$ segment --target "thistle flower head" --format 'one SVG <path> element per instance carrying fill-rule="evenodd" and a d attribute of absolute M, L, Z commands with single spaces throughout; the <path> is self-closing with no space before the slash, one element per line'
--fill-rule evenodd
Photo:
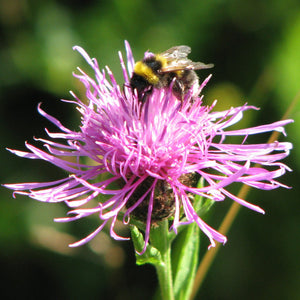
<path fill-rule="evenodd" d="M 203 105 L 202 96 L 194 97 L 194 91 L 186 94 L 182 102 L 177 100 L 172 91 L 172 86 L 162 89 L 154 89 L 143 105 L 138 100 L 135 93 L 131 90 L 129 82 L 134 66 L 134 60 L 128 43 L 126 41 L 127 69 L 120 52 L 119 54 L 125 83 L 123 88 L 118 85 L 110 69 L 100 70 L 96 59 L 91 59 L 85 51 L 78 46 L 74 47 L 85 59 L 95 73 L 95 78 L 91 78 L 82 70 L 78 68 L 79 73 L 73 75 L 82 82 L 85 88 L 86 103 L 73 93 L 74 101 L 69 101 L 76 105 L 81 115 L 81 125 L 78 131 L 69 130 L 57 120 L 38 107 L 38 112 L 58 127 L 59 133 L 46 132 L 51 139 L 37 139 L 45 145 L 45 151 L 26 143 L 29 152 L 9 150 L 20 157 L 45 160 L 66 171 L 67 177 L 55 181 L 40 183 L 6 184 L 18 194 L 22 194 L 43 202 L 65 202 L 71 209 L 66 218 L 55 219 L 60 222 L 67 222 L 97 214 L 99 218 L 99 227 L 85 238 L 71 246 L 81 245 L 91 240 L 109 223 L 111 236 L 116 239 L 125 239 L 115 233 L 114 228 L 117 218 L 121 216 L 124 224 L 129 224 L 131 215 L 145 222 L 145 248 L 148 242 L 151 223 L 173 216 L 172 229 L 176 232 L 180 225 L 196 222 L 201 229 L 209 238 L 211 246 L 215 246 L 215 241 L 225 243 L 227 238 L 208 225 L 197 215 L 193 207 L 193 195 L 200 195 L 218 202 L 229 198 L 257 212 L 264 213 L 262 209 L 237 197 L 228 191 L 227 187 L 236 181 L 259 189 L 270 190 L 284 185 L 274 180 L 290 169 L 280 161 L 288 155 L 292 145 L 287 142 L 275 142 L 268 144 L 248 144 L 247 136 L 276 130 L 284 133 L 283 126 L 291 122 L 291 119 L 251 128 L 234 130 L 227 129 L 242 118 L 244 111 L 257 108 L 245 105 L 220 112 L 213 112 L 214 104 L 210 106 Z M 240 145 L 225 143 L 228 136 L 242 136 Z M 197 188 L 195 182 L 201 176 L 205 181 L 204 186 Z M 197 95 L 200 95 L 210 76 L 198 88 Z"/>

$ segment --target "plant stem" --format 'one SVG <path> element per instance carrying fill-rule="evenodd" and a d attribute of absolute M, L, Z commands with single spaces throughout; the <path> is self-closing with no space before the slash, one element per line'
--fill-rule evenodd
<path fill-rule="evenodd" d="M 172 273 L 171 258 L 171 243 L 168 237 L 169 233 L 168 221 L 166 220 L 161 222 L 159 227 L 151 230 L 151 239 L 152 245 L 160 251 L 162 260 L 160 264 L 156 264 L 155 267 L 157 272 L 162 299 L 167 300 L 174 300 L 174 294 Z"/>

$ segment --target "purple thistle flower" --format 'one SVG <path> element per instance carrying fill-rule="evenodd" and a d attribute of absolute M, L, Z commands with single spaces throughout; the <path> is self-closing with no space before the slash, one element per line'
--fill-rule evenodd
<path fill-rule="evenodd" d="M 65 178 L 51 182 L 37 183 L 6 184 L 5 186 L 14 190 L 14 194 L 22 194 L 43 202 L 64 202 L 72 209 L 66 218 L 55 219 L 59 222 L 67 222 L 83 218 L 96 213 L 101 221 L 99 227 L 85 238 L 69 246 L 79 246 L 91 240 L 110 222 L 110 235 L 116 240 L 127 239 L 117 235 L 114 230 L 114 226 L 122 211 L 124 225 L 128 224 L 132 215 L 145 222 L 145 251 L 149 238 L 151 223 L 174 215 L 172 229 L 176 232 L 180 225 L 196 222 L 209 239 L 212 247 L 216 241 L 226 243 L 226 237 L 207 225 L 195 212 L 191 195 L 198 195 L 217 201 L 223 201 L 227 196 L 242 205 L 258 212 L 265 213 L 261 208 L 235 196 L 226 189 L 231 183 L 240 182 L 259 189 L 268 190 L 286 186 L 274 180 L 290 169 L 280 161 L 288 155 L 292 145 L 287 142 L 277 142 L 261 144 L 247 144 L 247 136 L 276 130 L 285 134 L 283 126 L 293 121 L 287 120 L 245 129 L 224 131 L 225 129 L 238 122 L 243 116 L 244 111 L 257 108 L 245 105 L 220 112 L 212 112 L 213 106 L 204 106 L 199 95 L 195 101 L 191 101 L 194 90 L 187 93 L 182 103 L 172 94 L 172 87 L 154 90 L 142 107 L 129 86 L 129 79 L 134 67 L 134 61 L 129 44 L 125 42 L 127 54 L 127 70 L 120 52 L 119 54 L 125 83 L 123 92 L 107 66 L 108 81 L 104 70 L 100 70 L 96 59 L 91 59 L 85 51 L 78 46 L 74 47 L 85 59 L 95 72 L 95 81 L 79 68 L 79 74 L 73 74 L 85 85 L 87 105 L 73 94 L 75 104 L 82 116 L 82 122 L 79 131 L 73 131 L 65 127 L 56 119 L 45 112 L 38 106 L 38 112 L 59 128 L 59 133 L 46 132 L 52 140 L 35 139 L 44 143 L 45 152 L 26 142 L 28 152 L 9 150 L 20 157 L 45 160 L 66 171 L 69 175 Z M 204 187 L 198 188 L 189 179 L 191 175 L 205 178 Z M 227 136 L 241 136 L 243 140 L 241 144 L 225 144 Z M 209 80 L 210 76 L 198 87 L 197 96 Z M 97 205 L 91 208 L 88 204 L 92 199 L 97 200 Z M 89 158 L 85 163 L 82 158 Z M 183 221 L 182 212 L 186 216 Z M 105 195 L 105 201 L 100 195 Z"/>

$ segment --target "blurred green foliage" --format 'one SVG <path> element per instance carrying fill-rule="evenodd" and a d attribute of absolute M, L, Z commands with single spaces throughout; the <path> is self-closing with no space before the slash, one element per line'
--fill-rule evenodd
<path fill-rule="evenodd" d="M 57 117 L 66 125 L 76 130 L 79 125 L 79 117 L 72 105 L 59 102 L 60 98 L 71 99 L 68 90 L 78 91 L 81 87 L 70 74 L 79 66 L 86 68 L 85 63 L 78 53 L 72 52 L 72 46 L 79 45 L 85 48 L 92 57 L 96 57 L 102 68 L 108 64 L 122 85 L 122 79 L 117 50 L 124 52 L 124 38 L 130 42 L 136 59 L 141 59 L 145 50 L 161 51 L 175 45 L 186 44 L 192 47 L 191 59 L 215 64 L 212 79 L 204 91 L 206 102 L 218 99 L 217 110 L 247 103 L 261 107 L 260 112 L 246 114 L 243 126 L 257 125 L 278 120 L 299 91 L 300 85 L 300 4 L 298 0 L 227 0 L 205 1 L 193 0 L 177 1 L 113 0 L 109 1 L 49 0 L 41 1 L 27 0 L 0 0 L 0 77 L 1 183 L 51 180 L 60 176 L 62 172 L 46 164 L 18 158 L 6 151 L 5 147 L 23 150 L 25 140 L 32 141 L 32 136 L 45 137 L 44 128 L 56 130 L 36 113 L 37 102 L 43 102 L 42 107 L 49 113 Z M 67 211 L 64 206 L 37 203 L 22 196 L 12 199 L 10 191 L 1 187 L 0 216 L 0 266 L 4 276 L 1 287 L 2 296 L 7 292 L 8 299 L 81 299 L 151 299 L 156 283 L 154 270 L 150 267 L 135 267 L 131 242 L 113 242 L 103 233 L 96 242 L 78 249 L 69 249 L 66 244 L 83 236 L 97 224 L 95 220 L 72 224 L 57 224 L 52 222 L 53 217 L 63 217 Z M 299 112 L 299 100 L 291 115 L 295 123 L 287 127 L 288 139 L 294 143 L 295 149 L 286 161 L 294 171 L 280 179 L 286 184 L 293 186 L 292 190 L 282 189 L 270 192 L 252 191 L 247 200 L 262 206 L 267 212 L 264 217 L 243 208 L 228 236 L 229 240 L 218 256 L 199 294 L 199 299 L 299 299 L 300 292 L 299 243 L 299 187 L 298 180 L 300 163 Z M 230 201 L 215 206 L 208 222 L 217 228 L 228 208 Z M 202 80 L 210 71 L 204 71 L 200 73 Z M 205 239 L 201 248 L 204 252 L 206 244 Z"/>

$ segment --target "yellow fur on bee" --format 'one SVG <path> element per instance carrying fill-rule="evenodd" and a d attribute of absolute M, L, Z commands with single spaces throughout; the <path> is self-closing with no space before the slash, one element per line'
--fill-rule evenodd
<path fill-rule="evenodd" d="M 135 65 L 134 69 L 134 73 L 143 77 L 151 84 L 157 84 L 159 80 L 158 76 L 154 74 L 151 68 L 141 61 L 138 61 Z"/>

